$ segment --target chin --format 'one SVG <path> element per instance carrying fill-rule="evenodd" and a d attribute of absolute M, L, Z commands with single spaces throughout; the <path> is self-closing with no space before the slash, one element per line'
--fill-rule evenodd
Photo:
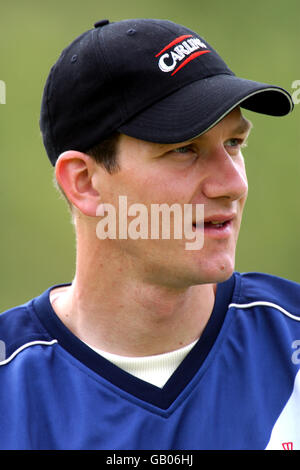
<path fill-rule="evenodd" d="M 218 257 L 214 259 L 209 259 L 205 261 L 201 260 L 200 264 L 198 264 L 195 271 L 195 264 L 193 267 L 193 274 L 198 281 L 199 284 L 206 283 L 208 284 L 213 283 L 220 283 L 225 281 L 229 279 L 232 275 L 234 271 L 235 267 L 235 261 L 234 256 L 226 256 Z"/>

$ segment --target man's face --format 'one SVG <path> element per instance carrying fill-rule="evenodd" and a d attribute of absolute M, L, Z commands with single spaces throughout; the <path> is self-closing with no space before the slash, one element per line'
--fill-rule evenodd
<path fill-rule="evenodd" d="M 247 180 L 241 148 L 249 134 L 250 124 L 242 115 L 237 107 L 217 125 L 198 138 L 179 144 L 156 144 L 121 135 L 118 152 L 119 171 L 111 175 L 99 168 L 99 178 L 97 182 L 102 203 L 112 203 L 117 210 L 118 217 L 119 196 L 127 196 L 127 206 L 137 203 L 143 204 L 151 214 L 151 204 L 181 205 L 188 204 L 195 208 L 196 204 L 204 204 L 204 246 L 198 250 L 186 250 L 186 243 L 192 241 L 185 238 L 176 239 L 171 235 L 170 239 L 152 239 L 149 226 L 149 239 L 134 240 L 129 237 L 125 240 L 110 240 L 110 247 L 117 256 L 123 257 L 125 264 L 128 259 L 132 270 L 141 278 L 148 282 L 162 284 L 168 286 L 185 287 L 196 284 L 221 282 L 229 277 L 234 269 L 236 245 L 244 206 L 247 196 Z M 202 229 L 197 227 L 196 212 L 193 212 L 194 231 Z M 128 216 L 128 225 L 133 218 Z"/>

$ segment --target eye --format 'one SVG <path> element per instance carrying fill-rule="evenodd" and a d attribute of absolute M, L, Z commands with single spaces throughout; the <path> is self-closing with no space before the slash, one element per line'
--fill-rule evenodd
<path fill-rule="evenodd" d="M 232 150 L 241 150 L 239 149 L 247 146 L 245 139 L 237 138 L 230 138 L 232 139 L 228 139 L 225 143 L 225 146 L 230 148 Z"/>
<path fill-rule="evenodd" d="M 189 144 L 187 145 L 183 145 L 179 147 L 172 149 L 169 153 L 169 155 L 173 161 L 183 164 L 187 164 L 195 162 L 198 158 L 198 152 L 195 147 L 194 145 Z"/>
<path fill-rule="evenodd" d="M 185 157 L 185 159 L 196 158 L 198 157 L 198 154 L 199 152 L 197 148 L 195 148 L 195 145 L 191 144 L 186 144 L 188 145 L 183 145 L 179 147 L 175 148 L 170 152 L 171 154 L 176 156 L 177 157 L 181 160 Z"/>
<path fill-rule="evenodd" d="M 187 154 L 189 152 L 193 151 L 191 147 L 191 146 L 186 145 L 188 146 L 185 146 L 179 147 L 173 150 L 176 153 L 183 154 Z"/>
<path fill-rule="evenodd" d="M 227 140 L 225 143 L 226 146 L 232 147 L 236 147 L 241 145 L 242 144 L 242 140 L 237 138 L 234 138 Z"/>

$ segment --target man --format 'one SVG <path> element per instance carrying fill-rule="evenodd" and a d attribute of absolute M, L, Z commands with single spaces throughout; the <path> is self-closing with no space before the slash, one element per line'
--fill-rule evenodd
<path fill-rule="evenodd" d="M 237 78 L 209 44 L 195 32 L 169 21 L 137 19 L 111 23 L 104 19 L 68 46 L 52 69 L 44 90 L 40 124 L 48 156 L 55 169 L 56 180 L 71 208 L 76 233 L 77 255 L 75 276 L 71 283 L 52 287 L 25 305 L 10 310 L 0 317 L 0 336 L 6 347 L 6 357 L 0 364 L 1 395 L 0 406 L 1 427 L 0 448 L 16 449 L 282 449 L 286 446 L 300 449 L 299 417 L 300 409 L 296 399 L 299 392 L 300 287 L 289 281 L 258 273 L 239 274 L 234 272 L 235 249 L 248 188 L 242 150 L 252 125 L 242 114 L 241 108 L 278 116 L 287 115 L 293 108 L 291 97 L 283 88 Z M 169 237 L 153 236 L 152 208 L 163 205 L 168 208 L 190 208 L 191 233 L 199 241 L 204 233 L 204 243 L 195 250 L 185 231 L 180 238 L 173 235 L 180 226 L 175 211 L 168 211 L 173 224 Z M 129 227 L 136 204 L 145 209 L 139 223 L 150 230 L 130 237 Z M 116 226 L 107 228 L 109 209 L 115 217 Z"/>

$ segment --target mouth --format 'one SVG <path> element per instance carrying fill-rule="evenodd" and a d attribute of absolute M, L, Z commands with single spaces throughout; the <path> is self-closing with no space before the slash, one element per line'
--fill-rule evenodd
<path fill-rule="evenodd" d="M 211 236 L 215 238 L 221 238 L 231 235 L 232 230 L 234 215 L 224 216 L 220 216 L 216 216 L 208 217 L 203 221 L 193 223 L 193 230 L 195 231 L 204 229 L 204 235 Z"/>

